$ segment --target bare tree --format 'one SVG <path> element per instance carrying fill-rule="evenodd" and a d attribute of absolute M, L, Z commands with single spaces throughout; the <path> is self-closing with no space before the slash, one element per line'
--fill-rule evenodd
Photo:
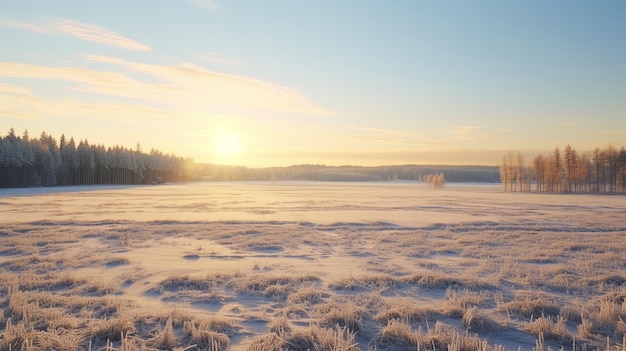
<path fill-rule="evenodd" d="M 574 148 L 568 144 L 564 148 L 562 157 L 558 145 L 549 156 L 538 155 L 533 159 L 532 166 L 524 167 L 523 158 L 518 154 L 517 161 L 513 166 L 510 152 L 503 157 L 500 170 L 504 191 L 530 191 L 533 175 L 536 182 L 536 192 L 626 192 L 626 151 L 623 146 L 619 151 L 611 145 L 603 149 L 597 148 L 591 153 L 580 153 Z"/>
<path fill-rule="evenodd" d="M 535 171 L 536 185 L 536 190 L 539 192 L 547 191 L 545 189 L 546 173 L 546 169 L 545 164 L 546 162 L 543 156 L 540 154 L 535 157 L 533 161 L 534 171 Z"/>

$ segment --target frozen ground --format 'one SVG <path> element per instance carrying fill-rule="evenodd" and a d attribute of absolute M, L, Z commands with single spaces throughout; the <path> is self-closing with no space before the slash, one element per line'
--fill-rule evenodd
<path fill-rule="evenodd" d="M 597 214 L 596 210 L 610 207 L 618 211 L 626 206 L 624 196 L 597 196 L 562 194 L 514 194 L 501 192 L 498 185 L 452 183 L 443 191 L 431 189 L 422 184 L 405 182 L 373 183 L 258 182 L 207 183 L 179 185 L 149 186 L 91 186 L 20 189 L 0 189 L 0 222 L 28 222 L 44 220 L 100 221 L 107 220 L 151 221 L 160 220 L 191 221 L 304 221 L 319 224 L 329 224 L 337 222 L 386 222 L 399 225 L 421 225 L 437 223 L 454 223 L 472 221 L 490 221 L 525 220 L 537 222 L 544 221 L 556 223 L 559 218 L 593 219 Z"/>
<path fill-rule="evenodd" d="M 536 348 L 541 332 L 546 346 L 603 348 L 608 337 L 614 348 L 624 347 L 626 280 L 626 198 L 622 196 L 502 193 L 497 185 L 449 184 L 445 190 L 434 190 L 423 184 L 408 182 L 364 183 L 271 182 L 205 183 L 133 187 L 86 187 L 0 190 L 0 259 L 0 351 L 27 340 L 40 349 L 51 348 L 41 340 L 61 335 L 63 340 L 73 340 L 76 347 L 105 346 L 108 338 L 114 343 L 164 349 L 194 345 L 199 349 L 327 349 L 328 343 L 338 350 L 396 349 L 409 350 L 461 346 L 467 350 L 480 349 L 479 343 L 514 350 Z"/>

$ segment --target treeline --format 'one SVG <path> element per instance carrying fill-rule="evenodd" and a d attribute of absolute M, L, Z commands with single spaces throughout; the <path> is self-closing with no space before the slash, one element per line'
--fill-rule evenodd
<path fill-rule="evenodd" d="M 365 181 L 416 180 L 425 180 L 427 175 L 440 174 L 443 180 L 454 182 L 499 182 L 498 166 L 456 166 L 410 165 L 370 167 L 350 166 L 304 165 L 297 165 L 284 167 L 253 168 L 207 164 L 196 164 L 196 174 L 198 178 L 223 181 L 264 180 L 268 181 L 277 180 L 341 181 L 349 181 L 354 182 Z"/>
<path fill-rule="evenodd" d="M 514 154 L 510 152 L 503 157 L 500 167 L 500 177 L 504 191 L 513 192 L 519 191 L 526 192 L 534 191 L 541 192 L 609 193 L 626 193 L 626 151 L 623 146 L 619 150 L 610 145 L 603 149 L 596 148 L 593 152 L 578 152 L 568 144 L 562 151 L 557 146 L 551 154 L 547 156 L 539 154 L 530 163 L 526 163 L 524 159 L 520 153 Z"/>
<path fill-rule="evenodd" d="M 17 135 L 12 127 L 5 137 L 0 136 L 0 187 L 16 187 L 105 184 L 142 184 L 207 179 L 219 181 L 280 180 L 341 181 L 353 181 L 427 180 L 427 175 L 440 175 L 441 182 L 436 184 L 443 184 L 447 181 L 456 182 L 499 182 L 500 176 L 497 166 L 406 165 L 369 167 L 354 166 L 298 165 L 286 167 L 253 168 L 210 164 L 195 164 L 192 160 L 164 153 L 153 149 L 148 153 L 143 152 L 139 145 L 134 149 L 119 146 L 109 147 L 98 144 L 91 144 L 86 140 L 76 141 L 73 137 L 67 138 L 63 134 L 58 141 L 52 136 L 43 131 L 37 138 L 31 138 L 27 130 L 21 135 Z"/>
<path fill-rule="evenodd" d="M 22 136 L 17 136 L 12 127 L 6 137 L 0 137 L 0 187 L 15 187 L 104 184 L 146 184 L 167 181 L 189 180 L 193 178 L 193 160 L 163 153 L 153 149 L 148 153 L 144 153 L 138 144 L 135 150 L 119 146 L 111 147 L 89 144 L 87 140 L 81 140 L 77 143 L 72 137 L 68 140 L 63 134 L 58 142 L 54 137 L 44 132 L 37 138 L 31 138 L 26 130 Z"/>

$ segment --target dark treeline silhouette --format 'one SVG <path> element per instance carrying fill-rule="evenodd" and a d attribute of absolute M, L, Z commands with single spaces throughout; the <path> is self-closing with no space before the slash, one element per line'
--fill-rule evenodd
<path fill-rule="evenodd" d="M 12 127 L 6 137 L 0 137 L 0 187 L 16 187 L 103 184 L 146 184 L 158 182 L 187 180 L 192 179 L 193 160 L 166 154 L 154 149 L 145 154 L 138 144 L 135 150 L 117 146 L 108 148 L 102 145 L 90 145 L 87 140 L 81 140 L 77 143 L 73 138 L 67 139 L 63 134 L 59 141 L 44 132 L 37 138 L 31 138 L 26 130 L 22 136 L 17 136 Z"/>
<path fill-rule="evenodd" d="M 527 164 L 520 153 L 514 154 L 510 152 L 504 156 L 500 168 L 500 177 L 504 191 L 513 192 L 518 191 L 596 193 L 626 193 L 626 151 L 622 145 L 620 151 L 611 145 L 603 149 L 596 148 L 593 152 L 578 152 L 568 144 L 562 152 L 557 146 L 550 155 L 546 156 L 540 154 L 535 157 L 532 162 Z"/>
<path fill-rule="evenodd" d="M 456 166 L 410 165 L 370 167 L 350 166 L 302 165 L 283 167 L 253 168 L 207 164 L 196 164 L 196 176 L 200 178 L 221 181 L 262 180 L 300 180 L 323 181 L 377 181 L 400 180 L 425 180 L 426 175 L 438 174 L 447 181 L 458 182 L 499 182 L 498 166 Z"/>

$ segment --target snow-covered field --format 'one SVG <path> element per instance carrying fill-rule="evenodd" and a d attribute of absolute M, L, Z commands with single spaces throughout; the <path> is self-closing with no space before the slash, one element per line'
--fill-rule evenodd
<path fill-rule="evenodd" d="M 557 194 L 502 193 L 498 185 L 452 184 L 439 191 L 417 182 L 354 183 L 288 182 L 210 182 L 157 186 L 0 189 L 0 350 L 35 349 L 126 349 L 189 349 L 296 350 L 388 350 L 445 349 L 482 350 L 487 343 L 490 349 L 528 350 L 539 347 L 606 349 L 607 339 L 614 349 L 624 348 L 626 329 L 626 200 L 625 196 Z"/>

